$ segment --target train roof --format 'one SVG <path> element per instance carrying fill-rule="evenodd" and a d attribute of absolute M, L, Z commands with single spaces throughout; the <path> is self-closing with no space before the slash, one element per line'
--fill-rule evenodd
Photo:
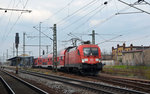
<path fill-rule="evenodd" d="M 100 47 L 98 45 L 92 44 L 82 44 L 78 46 L 70 46 L 57 52 L 57 56 L 61 56 L 64 55 L 65 51 L 76 47 L 77 48 L 90 47 Z M 39 57 L 37 58 L 46 58 L 54 56 L 53 55 L 53 53 L 49 54 L 43 55 Z"/>
<path fill-rule="evenodd" d="M 81 44 L 83 45 L 79 45 L 78 48 L 83 47 L 100 47 L 98 45 L 94 44 Z"/>

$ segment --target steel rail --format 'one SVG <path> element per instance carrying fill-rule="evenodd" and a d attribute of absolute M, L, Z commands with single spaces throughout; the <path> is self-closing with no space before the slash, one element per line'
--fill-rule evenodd
<path fill-rule="evenodd" d="M 41 94 L 50 94 L 45 91 L 27 82 L 15 76 L 10 74 L 5 71 L 1 71 L 3 72 L 17 80 L 29 87 L 33 89 L 35 91 Z"/>
<path fill-rule="evenodd" d="M 94 77 L 89 76 L 89 78 L 90 78 L 103 81 L 105 82 L 117 84 L 118 85 L 119 83 L 120 86 L 132 88 L 137 89 L 141 91 L 143 91 L 150 92 L 150 88 L 149 90 L 150 84 L 144 83 L 139 82 L 125 79 L 117 78 L 103 77 L 104 76 Z"/>
<path fill-rule="evenodd" d="M 115 94 L 113 93 L 112 92 L 100 89 L 93 88 L 89 86 L 81 85 L 80 83 L 76 83 L 72 81 L 66 81 L 64 80 L 65 78 L 66 77 L 62 78 L 58 76 L 51 75 L 47 75 L 40 73 L 33 72 L 21 71 L 20 69 L 20 72 L 27 74 L 28 74 L 39 77 L 44 78 L 50 80 L 61 82 L 67 84 L 78 87 L 79 88 L 80 87 L 81 88 L 88 89 L 95 92 L 99 93 L 108 94 Z"/>
<path fill-rule="evenodd" d="M 106 90 L 104 91 L 107 92 L 110 94 L 114 93 L 116 92 L 110 92 L 110 91 L 108 92 L 108 91 L 109 89 L 113 91 L 128 93 L 137 94 L 145 94 L 145 92 L 135 91 L 137 90 L 124 89 L 112 86 L 105 85 L 92 82 L 85 81 L 81 80 L 73 79 L 65 77 L 53 75 L 48 75 L 40 73 L 34 72 L 20 71 L 20 72 L 33 75 L 36 76 L 37 76 L 48 79 L 55 80 L 56 81 L 57 79 L 57 81 L 66 83 L 74 85 L 78 85 L 79 87 L 79 83 L 82 83 L 82 85 L 85 84 L 84 87 L 89 88 L 89 89 L 92 88 L 99 90 L 99 87 L 104 88 L 101 90 L 103 90 L 107 88 L 107 91 Z M 91 85 L 90 88 L 87 86 Z M 78 82 L 78 84 L 75 83 Z M 75 81 L 77 82 L 72 82 Z M 65 80 L 67 81 L 64 81 Z"/>
<path fill-rule="evenodd" d="M 4 85 L 7 90 L 8 93 L 11 94 L 16 94 L 14 92 L 4 79 L 0 76 L 0 79 L 1 81 Z"/>

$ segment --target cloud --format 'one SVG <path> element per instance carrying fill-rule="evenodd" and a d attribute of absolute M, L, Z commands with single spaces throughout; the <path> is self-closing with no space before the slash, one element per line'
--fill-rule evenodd
<path fill-rule="evenodd" d="M 42 21 L 51 16 L 52 16 L 52 13 L 50 11 L 46 10 L 32 10 L 32 12 L 30 13 L 24 13 L 22 17 L 23 19 L 23 20 L 36 23 Z"/>
<path fill-rule="evenodd" d="M 89 24 L 90 26 L 94 26 L 98 25 L 101 21 L 102 20 L 91 20 Z"/>
<path fill-rule="evenodd" d="M 75 1 L 77 2 L 73 2 L 72 5 L 75 6 L 79 6 L 77 7 L 82 6 L 83 6 L 85 2 L 86 1 Z"/>

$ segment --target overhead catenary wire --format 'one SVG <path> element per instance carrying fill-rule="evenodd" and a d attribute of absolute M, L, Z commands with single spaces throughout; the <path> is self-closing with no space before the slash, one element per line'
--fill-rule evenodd
<path fill-rule="evenodd" d="M 15 7 L 19 7 L 18 6 L 21 2 L 21 0 L 19 0 Z"/>
<path fill-rule="evenodd" d="M 13 29 L 16 24 L 20 18 L 22 14 L 20 14 L 15 22 L 10 29 L 9 32 L 8 31 L 6 35 L 2 40 L 3 42 L 1 43 L 5 43 L 5 42 L 7 38 L 5 37 L 9 36 L 10 33 Z"/>
<path fill-rule="evenodd" d="M 89 19 L 85 21 L 87 21 L 94 16 L 102 10 L 105 6 L 99 9 L 99 7 L 103 5 L 102 3 L 101 5 L 92 10 L 83 16 L 71 23 L 62 29 L 63 30 L 67 29 L 67 28 L 76 23 L 79 21 L 80 21 L 87 16 L 93 12 L 95 12 L 97 9 L 98 11 L 88 18 Z"/>
<path fill-rule="evenodd" d="M 107 42 L 108 42 L 117 38 L 122 36 L 123 35 L 119 35 L 117 36 L 116 36 L 112 38 L 99 43 L 97 43 L 97 45 Z"/>
<path fill-rule="evenodd" d="M 114 4 L 116 8 L 117 13 L 119 10 L 117 5 L 116 0 L 114 0 Z"/>
<path fill-rule="evenodd" d="M 44 33 L 42 32 L 40 32 L 51 40 L 53 41 L 53 39 Z M 35 29 L 39 31 L 39 30 L 34 27 Z"/>
<path fill-rule="evenodd" d="M 102 10 L 105 6 L 103 7 L 94 14 L 91 16 L 84 22 L 79 25 L 73 30 L 71 31 L 73 32 L 78 29 L 83 25 L 86 23 L 93 17 Z"/>
<path fill-rule="evenodd" d="M 75 31 L 84 25 L 86 23 L 93 17 L 97 15 L 95 14 L 97 14 L 101 11 L 103 10 L 101 9 L 104 9 L 108 3 L 109 3 L 113 0 L 109 0 L 102 3 L 104 4 L 101 5 L 105 5 L 105 6 L 101 8 L 92 15 L 84 22 L 80 24 L 74 29 L 70 32 L 73 32 Z M 85 30 L 85 32 L 86 32 L 86 31 Z"/>
<path fill-rule="evenodd" d="M 74 12 L 67 18 L 66 17 L 67 20 L 71 18 L 72 17 L 74 16 L 72 15 L 76 15 L 74 14 L 80 12 L 80 10 L 87 8 L 96 3 L 95 1 L 97 0 L 92 0 L 92 1 L 88 3 L 79 9 Z M 61 21 L 63 21 L 62 19 Z M 100 0 L 98 0 L 98 1 L 99 1 Z M 61 23 L 60 24 L 61 26 Z"/>
<path fill-rule="evenodd" d="M 6 15 L 5 11 L 0 18 L 0 23 L 1 23 L 4 16 L 5 15 Z M 7 7 L 8 8 L 9 8 L 12 2 L 12 0 L 11 0 Z M 13 3 L 13 7 L 14 5 L 16 3 Z M 6 26 L 8 26 L 7 24 Z M 1 36 L 1 32 L 0 34 Z M 15 1 L 14 0 L 14 2 L 15 2 Z M 9 17 L 9 19 L 10 19 L 10 18 Z M 6 30 L 5 29 L 5 31 L 6 31 Z"/>
<path fill-rule="evenodd" d="M 5 28 L 5 32 L 6 36 L 4 35 L 3 34 L 2 41 L 3 41 L 7 35 L 9 33 L 6 33 L 10 30 L 8 30 L 11 19 L 12 15 L 12 10 L 11 13 L 7 23 Z M 13 8 L 15 5 L 15 0 L 12 5 Z"/>
<path fill-rule="evenodd" d="M 74 12 L 68 16 L 65 17 L 61 20 L 55 23 L 59 24 L 63 22 L 65 20 L 74 15 L 81 10 L 85 8 L 96 1 L 97 0 L 92 0 L 92 1 L 88 3 Z"/>
<path fill-rule="evenodd" d="M 64 6 L 64 7 L 57 11 L 51 16 L 43 21 L 42 22 L 42 23 L 45 22 L 51 18 L 55 16 L 63 10 L 67 8 L 65 7 L 69 7 L 67 6 L 69 5 L 75 0 L 71 0 L 71 2 L 70 2 Z"/>
<path fill-rule="evenodd" d="M 124 11 L 132 7 L 128 7 L 116 12 L 118 12 L 112 15 L 99 23 L 99 24 L 97 24 L 97 26 L 90 27 L 88 30 L 86 30 L 85 33 L 86 31 L 90 31 L 90 29 L 97 27 L 99 25 L 103 23 L 104 23 L 109 20 L 116 16 L 116 15 L 122 14 L 120 12 Z M 75 30 L 80 28 L 79 27 L 78 28 L 75 28 Z M 136 13 L 139 13 L 139 12 L 136 12 Z M 143 11 L 142 11 L 143 12 Z M 141 12 L 140 12 L 141 13 Z"/>
<path fill-rule="evenodd" d="M 150 37 L 150 33 L 149 35 L 147 35 L 133 39 L 125 41 L 127 42 L 136 41 L 146 38 Z"/>
<path fill-rule="evenodd" d="M 123 3 L 131 7 L 141 11 L 142 12 L 143 12 L 150 15 L 150 13 L 144 10 L 134 6 L 133 4 L 129 4 L 121 0 L 117 0 L 120 1 L 122 3 Z"/>
<path fill-rule="evenodd" d="M 146 35 L 143 37 L 144 36 L 136 38 L 130 40 L 126 40 L 126 42 L 129 42 L 139 40 L 146 38 L 150 36 L 150 34 L 148 35 Z M 141 30 L 148 29 L 150 28 L 149 24 L 148 26 L 145 26 L 141 28 L 140 26 L 140 28 L 138 27 L 139 28 L 136 27 L 132 29 L 136 29 L 135 28 L 142 32 L 144 32 Z M 128 35 L 131 30 L 130 29 L 126 30 L 126 32 L 122 33 L 121 32 L 123 31 L 118 32 L 116 33 L 121 33 L 124 37 L 125 36 L 129 36 Z M 137 30 L 136 33 L 138 33 Z M 133 34 L 135 35 L 134 32 Z M 148 31 L 147 30 L 147 32 L 148 32 Z M 130 35 L 131 35 L 131 34 L 130 33 Z"/>
<path fill-rule="evenodd" d="M 10 29 L 9 32 L 6 33 L 6 37 L 5 35 L 2 40 L 3 42 L 1 43 L 5 43 L 5 41 L 9 38 L 7 38 L 15 26 L 19 20 L 22 14 L 23 13 L 21 13 L 16 20 Z M 25 8 L 28 2 L 28 0 L 27 0 L 25 6 L 24 4 L 23 9 Z"/>
<path fill-rule="evenodd" d="M 88 33 L 91 29 L 95 28 L 100 25 L 103 24 L 113 18 L 121 12 L 126 10 L 130 8 L 131 7 L 126 7 L 124 8 L 118 12 L 115 13 L 111 15 L 97 24 L 97 25 L 91 27 L 84 31 L 87 32 L 88 30 Z"/>
<path fill-rule="evenodd" d="M 103 23 L 109 20 L 117 15 L 121 14 L 119 13 L 126 10 L 130 8 L 132 7 L 127 7 L 127 9 L 126 8 L 119 11 L 116 11 L 118 12 L 114 14 L 104 20 L 100 23 L 99 24 Z M 77 26 L 79 27 L 75 29 L 75 30 L 80 28 L 80 26 Z M 95 26 L 91 27 L 93 28 L 97 27 Z M 90 27 L 88 30 L 91 29 Z"/>
<path fill-rule="evenodd" d="M 108 3 L 112 1 L 113 0 L 109 0 L 102 3 L 104 4 L 101 4 L 101 6 L 98 7 L 100 7 L 103 5 L 105 5 L 101 8 L 98 8 L 98 9 L 95 13 L 90 16 L 87 20 L 80 24 L 74 29 L 70 32 L 73 32 L 78 29 L 86 23 L 93 17 L 97 15 L 95 14 L 97 14 L 103 10 L 101 9 L 104 9 Z M 106 4 L 106 2 L 107 2 L 107 3 Z"/>
<path fill-rule="evenodd" d="M 150 5 L 150 3 L 144 0 L 143 2 L 144 2 L 149 5 Z"/>
<path fill-rule="evenodd" d="M 128 8 L 125 8 L 121 10 L 117 13 L 114 14 L 105 20 L 103 21 L 105 22 L 110 19 L 114 17 L 115 16 L 120 14 L 120 12 L 125 11 L 125 10 L 130 8 L 131 7 L 126 7 Z M 123 35 L 119 35 L 119 36 L 112 38 L 108 40 L 106 40 L 102 42 L 98 43 L 98 45 L 106 42 L 110 42 L 112 40 L 121 36 Z M 127 42 L 126 40 L 125 42 Z M 92 26 L 92 28 L 93 28 L 93 27 Z"/>
<path fill-rule="evenodd" d="M 74 29 L 70 32 L 72 32 L 76 31 L 78 29 L 86 23 L 93 17 L 98 13 L 104 8 L 106 8 L 104 7 L 108 4 L 105 5 L 104 3 L 105 6 L 100 9 L 92 15 L 84 22 L 79 25 Z M 106 22 L 107 21 L 117 15 L 116 13 L 112 15 L 101 22 L 102 23 Z M 90 29 L 95 28 L 93 27 L 89 28 L 84 32 L 87 32 L 88 30 L 88 33 Z M 109 5 L 109 2 L 113 1 L 111 0 L 107 1 L 106 1 L 103 3 L 107 2 Z M 125 9 L 121 10 L 122 11 Z M 96 26 L 95 25 L 95 27 L 96 27 Z"/>

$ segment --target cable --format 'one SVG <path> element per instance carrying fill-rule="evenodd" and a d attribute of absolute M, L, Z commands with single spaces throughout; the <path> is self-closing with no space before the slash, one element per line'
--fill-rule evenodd
<path fill-rule="evenodd" d="M 84 22 L 79 25 L 73 30 L 70 32 L 73 32 L 78 29 L 80 29 L 78 28 L 82 26 L 86 23 L 93 17 L 102 10 L 105 6 L 103 7 L 91 16 Z"/>
<path fill-rule="evenodd" d="M 10 33 L 13 29 L 15 25 L 16 25 L 22 14 L 22 12 L 18 17 L 14 24 L 12 26 L 9 31 L 6 35 L 6 36 L 4 36 L 2 40 L 2 44 L 5 43 L 6 39 L 6 38 L 9 39 L 6 37 L 8 37 Z M 27 0 L 25 6 L 24 4 L 23 9 L 26 7 L 28 0 Z"/>
<path fill-rule="evenodd" d="M 89 28 L 84 32 L 87 32 L 88 31 L 89 33 L 90 29 L 95 28 L 99 25 L 100 25 L 108 21 L 113 18 L 120 13 L 115 13 L 113 14 L 99 23 L 96 25 Z M 130 8 L 131 7 L 125 7 L 125 8 L 119 11 L 119 12 L 124 11 Z"/>
<path fill-rule="evenodd" d="M 24 6 L 23 7 L 24 10 L 29 0 L 27 0 Z"/>
<path fill-rule="evenodd" d="M 15 7 L 18 7 L 19 3 L 21 3 L 21 0 L 19 0 Z"/>
<path fill-rule="evenodd" d="M 131 7 L 141 11 L 142 12 L 143 12 L 150 15 L 150 13 L 146 11 L 141 9 L 134 6 L 132 5 L 134 4 L 129 4 L 123 1 L 119 0 L 117 1 L 121 1 L 119 2 L 123 3 Z"/>
<path fill-rule="evenodd" d="M 69 3 L 68 4 L 68 17 L 69 15 L 69 8 L 70 4 L 74 1 L 73 0 Z"/>
<path fill-rule="evenodd" d="M 48 20 L 59 13 L 63 10 L 75 0 L 71 0 L 71 2 L 70 2 L 65 6 L 56 12 L 51 16 L 43 21 L 42 22 L 42 23 Z"/>
<path fill-rule="evenodd" d="M 117 7 L 116 0 L 114 0 L 115 5 L 117 13 L 119 12 L 118 5 Z"/>
<path fill-rule="evenodd" d="M 95 13 L 91 17 L 89 17 L 89 19 L 97 14 L 98 13 L 104 8 L 105 6 L 100 9 L 99 8 L 101 5 L 95 8 L 96 8 L 89 12 L 85 15 L 71 23 L 72 23 L 65 27 L 62 30 L 64 30 L 67 29 L 70 26 L 78 22 L 78 21 L 81 21 L 81 19 L 85 18 L 87 16 L 93 12 L 96 11 L 97 9 L 98 11 Z M 103 5 L 103 4 L 102 4 Z M 99 9 L 99 10 L 98 9 Z"/>
<path fill-rule="evenodd" d="M 92 15 L 85 21 L 77 26 L 76 28 L 71 31 L 72 32 L 76 31 L 77 30 L 86 23 L 92 18 L 95 16 L 97 15 L 95 14 L 98 14 L 101 10 L 102 12 L 102 8 L 103 9 L 107 6 L 104 4 L 101 5 L 105 5 L 105 6 L 101 8 Z M 111 2 L 113 0 L 110 0 L 106 2 Z M 104 3 L 105 3 L 105 2 L 104 1 Z M 86 31 L 85 30 L 85 32 L 86 32 Z"/>
<path fill-rule="evenodd" d="M 81 10 L 85 8 L 91 4 L 95 1 L 97 0 L 93 0 L 87 4 L 74 12 L 68 16 L 57 22 L 57 24 L 59 24 L 66 19 L 67 19 L 75 14 Z"/>
<path fill-rule="evenodd" d="M 73 32 L 80 28 L 82 26 L 86 23 L 88 23 L 86 22 L 92 18 L 92 17 L 96 16 L 96 14 L 100 12 L 104 7 L 105 9 L 105 6 L 101 8 L 92 15 L 84 22 L 79 25 L 73 30 L 70 32 Z M 109 2 L 113 0 L 111 0 L 103 2 L 104 3 L 100 5 L 105 5 Z"/>
<path fill-rule="evenodd" d="M 6 34 L 5 38 L 4 37 L 2 40 L 2 44 L 7 40 L 5 39 L 6 37 L 8 37 L 10 33 L 13 29 L 16 24 L 20 18 L 22 14 L 21 13 L 15 22 L 12 26 L 7 34 Z"/>
<path fill-rule="evenodd" d="M 6 13 L 4 12 L 1 17 L 0 19 L 0 23 L 1 23 L 3 18 Z M 11 0 L 7 7 L 8 9 L 9 7 L 12 2 L 12 0 Z M 0 35 L 1 35 L 1 34 L 0 33 Z"/>
<path fill-rule="evenodd" d="M 6 31 L 5 33 L 9 32 L 8 31 L 9 30 L 7 30 L 10 23 L 10 22 L 12 15 L 12 10 L 11 13 L 6 26 L 4 31 Z M 3 41 L 5 37 L 5 35 L 3 35 L 2 40 Z M 15 0 L 12 6 L 13 8 L 15 4 Z"/>
<path fill-rule="evenodd" d="M 94 4 L 94 1 L 95 1 L 97 0 L 93 0 L 92 1 L 88 3 L 82 7 L 71 14 L 68 18 L 66 17 L 67 20 L 70 16 L 70 19 L 74 14 L 78 12 L 82 9 L 84 9 L 88 7 L 90 5 L 91 5 L 95 4 L 96 2 Z M 63 21 L 62 19 L 61 21 Z M 98 1 L 99 1 L 100 0 L 98 0 Z M 65 18 L 64 17 L 64 19 L 65 19 Z M 67 37 L 67 36 L 66 35 L 66 37 Z M 65 37 L 65 39 L 66 39 L 66 38 Z"/>
<path fill-rule="evenodd" d="M 122 36 L 123 35 L 119 35 L 117 36 L 112 38 L 99 43 L 97 43 L 97 45 L 107 42 L 108 42 L 112 40 Z"/>

